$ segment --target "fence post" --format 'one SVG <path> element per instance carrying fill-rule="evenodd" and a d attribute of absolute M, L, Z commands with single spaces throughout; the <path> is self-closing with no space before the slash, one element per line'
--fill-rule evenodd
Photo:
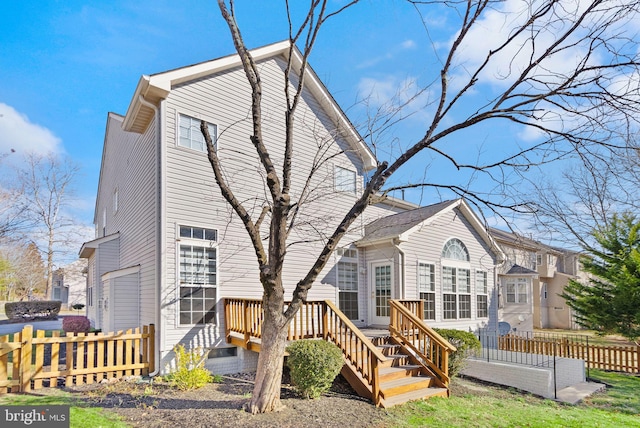
<path fill-rule="evenodd" d="M 557 399 L 557 380 L 556 359 L 556 350 L 557 344 L 554 340 L 553 345 L 553 367 L 554 387 L 554 399 Z"/>
<path fill-rule="evenodd" d="M 587 375 L 587 379 L 591 378 L 590 377 L 590 361 L 589 342 L 589 338 L 587 335 L 586 340 L 586 359 Z"/>
<path fill-rule="evenodd" d="M 22 348 L 20 366 L 21 364 L 20 375 L 20 390 L 22 393 L 31 391 L 31 373 L 32 351 L 33 327 L 32 325 L 26 325 L 21 332 L 21 342 Z"/>

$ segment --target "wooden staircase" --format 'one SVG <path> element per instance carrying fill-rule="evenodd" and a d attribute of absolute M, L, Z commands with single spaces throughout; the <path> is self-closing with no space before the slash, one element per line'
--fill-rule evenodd
<path fill-rule="evenodd" d="M 422 301 L 390 300 L 391 319 L 388 334 L 376 334 L 369 337 L 352 323 L 331 301 L 315 302 L 306 302 L 296 314 L 289 328 L 289 340 L 320 338 L 334 343 L 342 350 L 345 362 L 341 373 L 359 395 L 372 400 L 375 405 L 386 408 L 413 400 L 425 399 L 435 396 L 449 397 L 448 355 L 456 349 L 423 322 L 419 316 L 422 312 Z M 259 352 L 262 333 L 262 301 L 253 299 L 235 299 L 225 299 L 226 342 L 251 350 Z"/>
<path fill-rule="evenodd" d="M 387 408 L 413 400 L 425 399 L 436 396 L 449 397 L 449 392 L 448 388 L 440 386 L 433 374 L 416 362 L 400 344 L 394 343 L 390 336 L 372 337 L 372 342 L 387 358 L 378 369 L 380 384 L 381 407 Z"/>

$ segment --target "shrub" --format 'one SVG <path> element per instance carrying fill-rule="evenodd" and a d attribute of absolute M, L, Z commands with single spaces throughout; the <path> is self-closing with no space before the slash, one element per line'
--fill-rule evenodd
<path fill-rule="evenodd" d="M 206 355 L 201 348 L 197 348 L 187 351 L 183 345 L 176 345 L 174 349 L 176 364 L 176 369 L 166 376 L 166 380 L 175 387 L 183 391 L 195 389 L 198 389 L 214 381 L 214 377 L 204 366 Z"/>
<path fill-rule="evenodd" d="M 86 333 L 90 331 L 91 327 L 89 319 L 85 316 L 64 316 L 62 324 L 62 328 L 65 332 L 80 333 Z"/>
<path fill-rule="evenodd" d="M 330 389 L 333 381 L 340 371 L 343 365 L 342 351 L 332 343 L 322 340 L 301 340 L 294 343 L 287 347 L 288 355 L 287 365 L 290 369 L 291 380 L 298 392 L 303 396 L 307 398 L 317 398 Z"/>
<path fill-rule="evenodd" d="M 59 313 L 61 305 L 61 301 L 26 301 L 22 302 L 10 302 L 5 304 L 5 313 L 10 320 L 21 320 L 19 321 L 35 319 L 56 319 Z"/>
<path fill-rule="evenodd" d="M 449 375 L 451 377 L 456 376 L 464 366 L 465 362 L 467 358 L 476 354 L 481 348 L 481 344 L 478 338 L 473 333 L 465 331 L 452 329 L 442 329 L 434 328 L 435 331 L 457 348 L 457 350 L 449 355 L 448 365 Z"/>

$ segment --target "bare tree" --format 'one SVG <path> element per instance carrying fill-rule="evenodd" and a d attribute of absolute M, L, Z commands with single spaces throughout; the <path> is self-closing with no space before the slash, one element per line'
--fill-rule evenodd
<path fill-rule="evenodd" d="M 608 151 L 600 155 L 581 159 L 563 172 L 559 180 L 554 181 L 546 180 L 532 183 L 532 187 L 537 194 L 536 209 L 537 226 L 540 233 L 546 233 L 555 241 L 563 241 L 570 245 L 592 248 L 595 243 L 592 236 L 595 231 L 606 230 L 615 214 L 627 212 L 634 213 L 640 211 L 640 149 L 637 142 L 633 141 L 626 148 Z"/>
<path fill-rule="evenodd" d="M 285 106 L 283 140 L 277 142 L 278 152 L 269 151 L 272 142 L 265 140 L 261 70 L 254 61 L 243 40 L 237 21 L 233 0 L 218 0 L 219 8 L 227 24 L 251 90 L 251 109 L 252 132 L 248 142 L 257 154 L 257 168 L 265 178 L 266 196 L 261 211 L 253 209 L 258 202 L 239 200 L 234 191 L 234 183 L 226 179 L 223 163 L 217 154 L 205 123 L 200 126 L 207 142 L 209 159 L 220 191 L 242 222 L 254 247 L 263 288 L 264 319 L 261 350 L 253 395 L 248 407 L 251 412 L 267 412 L 278 408 L 282 365 L 289 322 L 304 301 L 311 286 L 341 240 L 368 206 L 377 202 L 386 192 L 409 187 L 431 187 L 456 193 L 477 204 L 496 209 L 531 210 L 530 204 L 496 197 L 492 192 L 458 184 L 429 180 L 385 187 L 388 180 L 410 161 L 425 152 L 430 152 L 459 171 L 468 171 L 494 181 L 499 188 L 506 186 L 511 175 L 520 176 L 533 166 L 546 164 L 576 154 L 587 159 L 600 150 L 616 150 L 626 147 L 627 133 L 638 126 L 638 49 L 627 23 L 637 16 L 638 3 L 598 0 L 575 2 L 552 0 L 509 2 L 478 0 L 461 2 L 410 1 L 418 14 L 447 13 L 458 17 L 458 28 L 448 41 L 446 53 L 434 45 L 432 54 L 440 59 L 440 67 L 431 78 L 432 84 L 415 92 L 429 95 L 422 106 L 429 117 L 422 123 L 423 137 L 399 145 L 374 169 L 350 210 L 341 217 L 305 276 L 299 279 L 286 310 L 282 272 L 292 229 L 301 209 L 298 200 L 292 200 L 292 166 L 295 141 L 294 122 L 302 120 L 297 113 L 308 74 L 308 61 L 322 26 L 359 1 L 346 2 L 332 11 L 327 0 L 311 0 L 299 26 L 294 23 L 293 3 L 287 2 L 291 59 L 297 46 L 300 53 L 299 65 L 290 60 L 284 73 L 283 102 Z M 508 144 L 491 159 L 478 157 L 474 163 L 459 158 L 455 151 L 462 145 L 464 132 L 485 123 L 529 129 L 533 137 Z M 384 122 L 370 130 L 385 130 L 401 117 L 403 109 L 398 108 L 381 115 Z M 378 149 L 383 142 L 371 138 L 369 145 Z M 467 145 L 482 153 L 478 143 L 467 140 Z M 268 233 L 261 233 L 262 223 L 269 224 Z M 488 27 L 492 37 L 482 37 Z M 477 96 L 477 88 L 483 88 L 483 96 Z"/>
<path fill-rule="evenodd" d="M 51 295 L 55 256 L 60 247 L 68 239 L 68 233 L 72 233 L 73 220 L 66 215 L 64 210 L 72 200 L 72 191 L 71 187 L 79 169 L 70 160 L 63 160 L 52 154 L 45 156 L 30 154 L 26 156 L 26 165 L 18 173 L 18 178 L 22 191 L 25 210 L 28 219 L 33 228 L 30 234 L 39 243 L 40 234 L 45 247 L 40 251 L 46 256 L 46 277 L 45 298 L 50 299 Z"/>

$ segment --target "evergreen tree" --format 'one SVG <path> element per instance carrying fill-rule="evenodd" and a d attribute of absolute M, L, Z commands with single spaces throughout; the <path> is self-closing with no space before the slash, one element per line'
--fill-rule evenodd
<path fill-rule="evenodd" d="M 624 214 L 620 216 L 614 216 L 611 222 L 601 230 L 593 233 L 599 248 L 586 248 L 587 254 L 581 260 L 584 271 L 591 276 L 586 282 L 572 280 L 562 295 L 575 313 L 577 324 L 604 334 L 618 334 L 637 342 L 640 335 L 640 223 L 632 214 Z"/>

